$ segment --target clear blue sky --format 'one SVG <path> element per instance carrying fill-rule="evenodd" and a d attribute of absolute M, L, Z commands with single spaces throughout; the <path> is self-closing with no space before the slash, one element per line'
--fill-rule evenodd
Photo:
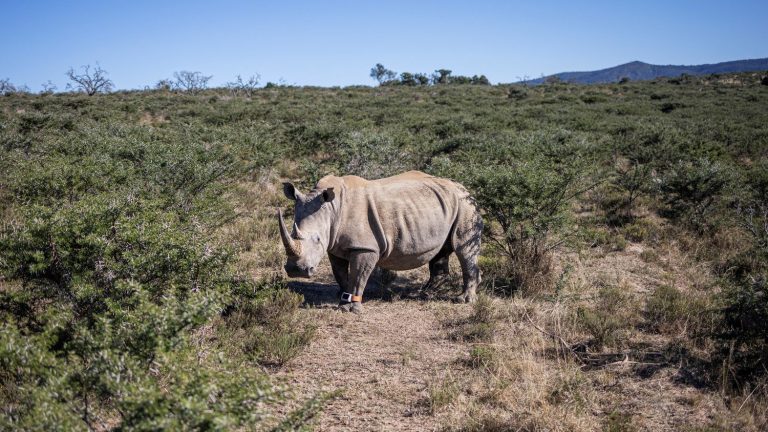
<path fill-rule="evenodd" d="M 374 83 L 367 74 L 377 61 L 396 71 L 431 72 L 438 68 L 452 69 L 455 74 L 486 74 L 494 84 L 566 71 L 599 69 L 635 60 L 658 64 L 699 64 L 768 56 L 768 0 L 696 1 L 530 1 L 270 1 L 64 1 L 4 0 L 0 28 L 0 76 L 38 91 L 41 84 L 51 79 L 63 91 L 68 67 L 99 63 L 109 73 L 117 88 L 142 88 L 183 69 L 213 75 L 212 85 L 221 85 L 238 75 L 262 74 L 262 82 L 283 80 L 289 84 L 330 86 Z"/>

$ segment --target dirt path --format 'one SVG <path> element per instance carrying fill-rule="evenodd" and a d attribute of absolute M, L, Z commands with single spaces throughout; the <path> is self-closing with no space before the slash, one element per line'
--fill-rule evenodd
<path fill-rule="evenodd" d="M 471 307 L 442 301 L 397 300 L 393 302 L 376 299 L 377 293 L 371 293 L 372 299 L 364 303 L 365 311 L 360 315 L 340 312 L 334 309 L 336 286 L 330 283 L 296 284 L 293 288 L 303 293 L 311 307 L 308 311 L 319 325 L 317 334 L 310 346 L 278 373 L 301 395 L 316 394 L 321 391 L 342 390 L 342 394 L 326 406 L 316 423 L 317 430 L 325 431 L 396 430 L 438 430 L 438 418 L 429 414 L 428 397 L 430 384 L 450 374 L 461 373 L 457 360 L 467 355 L 468 349 L 465 344 L 450 340 L 443 324 L 447 316 L 468 315 Z"/>
<path fill-rule="evenodd" d="M 426 279 L 426 269 L 410 272 L 400 272 L 384 293 L 372 286 L 366 289 L 363 315 L 336 311 L 338 288 L 326 268 L 319 280 L 310 282 L 292 281 L 288 286 L 304 295 L 308 308 L 303 310 L 319 328 L 308 348 L 276 373 L 300 400 L 329 391 L 341 391 L 341 395 L 327 403 L 314 422 L 318 431 L 431 431 L 462 427 L 539 430 L 600 430 L 613 425 L 651 431 L 674 431 L 687 424 L 704 428 L 727 421 L 729 413 L 721 397 L 696 380 L 698 355 L 679 350 L 673 337 L 631 327 L 631 340 L 625 345 L 611 348 L 617 356 L 595 366 L 568 361 L 550 348 L 559 345 L 540 329 L 548 329 L 575 343 L 589 337 L 574 320 L 576 308 L 603 286 L 618 287 L 635 295 L 640 302 L 662 283 L 674 284 L 683 292 L 691 292 L 707 278 L 696 267 L 682 265 L 686 262 L 673 247 L 656 261 L 648 262 L 640 257 L 644 249 L 632 244 L 625 251 L 607 254 L 598 251 L 566 258 L 574 266 L 568 283 L 572 294 L 557 302 L 522 299 L 493 299 L 496 315 L 488 366 L 471 366 L 469 351 L 474 347 L 490 345 L 488 341 L 471 344 L 450 337 L 472 320 L 473 306 L 453 303 L 446 299 L 459 291 L 457 279 L 450 284 L 455 291 L 441 293 L 428 300 L 417 300 L 416 290 Z M 440 405 L 433 413 L 430 407 L 431 400 Z M 628 303 L 633 309 L 642 303 Z M 592 354 L 611 354 L 597 350 Z M 460 276 L 456 268 L 451 275 Z"/>

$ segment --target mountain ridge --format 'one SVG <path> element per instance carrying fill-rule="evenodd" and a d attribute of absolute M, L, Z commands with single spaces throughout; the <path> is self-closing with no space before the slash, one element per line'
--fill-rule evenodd
<path fill-rule="evenodd" d="M 520 81 L 520 83 L 533 84 L 541 84 L 556 77 L 565 82 L 584 84 L 593 84 L 617 82 L 624 78 L 635 81 L 642 80 L 650 80 L 662 77 L 676 77 L 684 74 L 693 75 L 703 75 L 721 73 L 764 71 L 768 70 L 768 58 L 760 58 L 756 59 L 746 59 L 709 64 L 689 65 L 657 65 L 647 63 L 637 60 L 612 67 L 598 70 L 590 71 L 562 72 L 531 80 Z"/>

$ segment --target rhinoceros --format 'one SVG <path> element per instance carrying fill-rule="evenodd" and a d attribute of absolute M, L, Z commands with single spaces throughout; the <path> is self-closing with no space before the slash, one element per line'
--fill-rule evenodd
<path fill-rule="evenodd" d="M 476 298 L 476 289 L 482 277 L 477 262 L 481 243 L 482 219 L 473 199 L 463 186 L 450 180 L 433 176 L 417 171 L 411 171 L 391 177 L 369 181 L 357 176 L 327 176 L 319 180 L 312 191 L 304 195 L 292 183 L 283 183 L 284 195 L 295 202 L 295 217 L 292 233 L 288 231 L 279 208 L 278 215 L 281 238 L 287 254 L 285 270 L 290 277 L 310 278 L 315 273 L 323 254 L 327 253 L 334 276 L 340 288 L 340 309 L 360 313 L 363 293 L 368 279 L 376 266 L 389 270 L 410 270 L 429 264 L 430 279 L 425 286 L 448 274 L 449 254 L 456 252 L 463 274 L 463 293 L 455 299 L 464 302 L 473 302 Z"/>

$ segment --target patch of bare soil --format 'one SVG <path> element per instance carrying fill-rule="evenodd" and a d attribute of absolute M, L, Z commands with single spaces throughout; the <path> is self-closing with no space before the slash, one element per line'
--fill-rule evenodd
<path fill-rule="evenodd" d="M 341 391 L 341 395 L 330 401 L 314 420 L 317 431 L 433 430 L 480 430 L 495 427 L 499 430 L 598 430 L 602 429 L 667 431 L 726 424 L 730 414 L 721 397 L 698 378 L 704 375 L 697 371 L 698 356 L 677 347 L 676 336 L 646 332 L 640 323 L 625 346 L 595 352 L 579 351 L 586 337 L 575 320 L 577 307 L 592 302 L 601 286 L 621 286 L 636 299 L 631 305 L 640 314 L 647 298 L 659 285 L 668 284 L 690 294 L 707 284 L 710 276 L 671 244 L 648 255 L 646 245 L 631 244 L 624 251 L 607 253 L 597 250 L 559 255 L 557 267 L 567 278 L 560 299 L 493 299 L 497 320 L 492 341 L 468 341 L 451 336 L 457 331 L 450 323 L 465 322 L 474 313 L 471 306 L 447 302 L 447 291 L 422 301 L 418 288 L 426 279 L 426 269 L 401 274 L 384 290 L 370 285 L 366 292 L 362 316 L 336 310 L 338 288 L 326 267 L 320 279 L 310 282 L 292 281 L 290 287 L 305 296 L 309 318 L 318 325 L 317 335 L 308 348 L 276 373 L 302 399 L 325 392 Z M 470 351 L 476 356 L 490 353 L 486 364 L 471 366 Z M 454 389 L 452 394 L 436 401 L 435 389 Z M 457 292 L 457 280 L 448 284 Z M 561 346 L 570 345 L 573 355 Z M 461 274 L 454 268 L 451 273 L 456 277 Z"/>
<path fill-rule="evenodd" d="M 341 395 L 327 404 L 316 423 L 317 430 L 327 431 L 394 430 L 436 430 L 441 428 L 438 417 L 430 415 L 426 406 L 429 384 L 461 369 L 456 360 L 468 351 L 466 344 L 449 340 L 443 324 L 446 314 L 468 315 L 471 307 L 440 301 L 399 300 L 393 302 L 381 300 L 382 294 L 373 290 L 365 292 L 371 300 L 364 302 L 364 313 L 360 315 L 335 311 L 337 286 L 325 278 L 325 283 L 292 283 L 293 288 L 304 294 L 310 307 L 307 312 L 312 314 L 319 326 L 316 338 L 306 350 L 277 373 L 300 395 L 309 395 L 327 391 L 341 390 Z"/>

